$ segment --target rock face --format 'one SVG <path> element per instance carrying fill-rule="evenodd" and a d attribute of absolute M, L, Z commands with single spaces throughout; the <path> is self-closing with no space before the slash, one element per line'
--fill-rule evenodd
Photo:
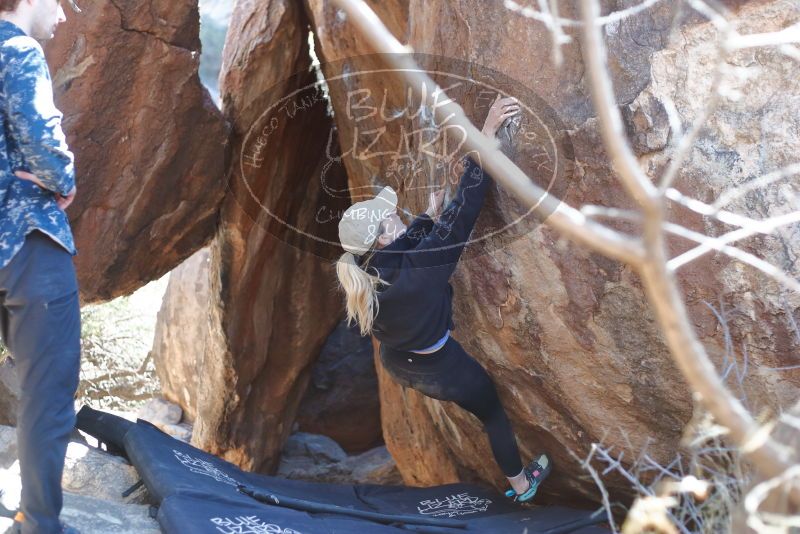
<path fill-rule="evenodd" d="M 64 113 L 63 125 L 71 150 L 75 153 L 78 196 L 68 211 L 79 251 L 76 262 L 83 302 L 102 301 L 129 292 L 169 271 L 211 239 L 224 189 L 223 172 L 225 131 L 221 115 L 198 79 L 200 45 L 197 1 L 183 0 L 149 4 L 124 2 L 87 3 L 81 15 L 70 16 L 46 47 L 58 106 Z"/>
<path fill-rule="evenodd" d="M 157 320 L 152 352 L 154 362 L 164 397 L 180 406 L 188 419 L 193 421 L 196 416 L 198 364 L 204 351 L 207 340 L 207 331 L 209 296 L 209 250 L 205 248 L 197 252 L 182 264 L 171 272 L 169 282 Z"/>
<path fill-rule="evenodd" d="M 542 489 L 545 498 L 597 494 L 571 453 L 584 457 L 591 443 L 599 441 L 633 457 L 645 447 L 657 461 L 672 459 L 692 409 L 690 393 L 666 349 L 637 276 L 627 267 L 567 243 L 546 227 L 531 225 L 511 239 L 472 243 L 453 277 L 455 338 L 490 371 L 512 420 L 525 459 L 544 449 L 555 458 L 555 474 Z M 505 151 L 535 180 L 549 186 L 534 155 L 525 151 L 543 101 L 560 119 L 552 127 L 568 131 L 575 168 L 556 177 L 557 195 L 574 205 L 595 204 L 625 209 L 633 206 L 613 173 L 601 143 L 578 45 L 565 45 L 563 65 L 557 70 L 550 61 L 551 37 L 543 25 L 506 10 L 501 3 L 439 0 L 431 2 L 368 1 L 396 38 L 420 53 L 437 53 L 429 64 L 453 65 L 453 58 L 472 63 L 464 69 L 475 82 L 448 92 L 480 127 L 488 106 L 480 97 L 482 83 L 506 90 L 529 88 L 520 98 L 529 108 Z M 410 185 L 412 175 L 395 162 L 431 154 L 430 146 L 410 145 L 404 132 L 423 132 L 431 112 L 404 113 L 405 87 L 393 88 L 391 74 L 372 75 L 364 71 L 378 63 L 359 56 L 370 52 L 345 16 L 325 0 L 306 0 L 343 150 L 340 164 L 346 167 L 353 196 L 376 185 L 398 185 L 401 206 L 416 214 L 424 209 L 425 194 Z M 668 160 L 675 135 L 665 121 L 665 100 L 670 96 L 687 130 L 707 95 L 713 63 L 713 26 L 676 10 L 677 4 L 659 3 L 645 13 L 604 27 L 615 92 L 642 164 L 654 178 Z M 679 270 L 679 280 L 698 334 L 720 368 L 736 363 L 741 374 L 746 346 L 749 369 L 740 387 L 753 411 L 797 398 L 798 374 L 769 372 L 768 368 L 796 363 L 800 337 L 790 326 L 800 316 L 800 302 L 761 275 L 724 256 L 710 254 Z M 731 186 L 795 161 L 799 146 L 797 106 L 798 78 L 790 74 L 797 64 L 773 51 L 755 49 L 740 52 L 729 61 L 736 66 L 761 66 L 757 79 L 733 82 L 744 96 L 739 102 L 725 102 L 701 135 L 674 187 L 695 198 L 710 200 Z M 406 483 L 429 484 L 474 477 L 504 485 L 478 421 L 452 404 L 433 401 L 396 386 L 379 370 L 384 437 Z M 797 181 L 783 180 L 732 203 L 731 209 L 759 219 L 785 212 L 797 198 Z M 746 22 L 738 31 L 757 32 L 784 28 L 800 19 L 797 6 L 775 1 L 745 4 L 736 15 Z M 796 228 L 778 235 L 745 240 L 741 246 L 798 276 L 799 241 Z M 519 208 L 495 185 L 476 228 L 477 235 L 514 223 Z M 671 218 L 693 230 L 718 234 L 722 228 L 675 207 Z M 669 244 L 675 255 L 692 245 L 676 239 Z M 680 39 L 669 40 L 672 24 L 681 25 Z M 608 481 L 612 491 L 625 489 L 624 481 Z M 723 328 L 714 313 L 721 310 L 730 330 Z M 580 15 L 565 6 L 562 16 L 576 18 Z M 727 378 L 738 389 L 733 370 Z M 726 356 L 726 337 L 734 352 Z"/>
<path fill-rule="evenodd" d="M 306 389 L 313 362 L 331 330 L 341 317 L 340 297 L 336 294 L 331 256 L 336 235 L 335 221 L 317 216 L 339 208 L 323 194 L 323 187 L 343 192 L 339 204 L 349 204 L 344 172 L 325 172 L 325 151 L 331 137 L 332 122 L 320 90 L 294 94 L 296 90 L 312 86 L 317 79 L 310 67 L 307 26 L 300 4 L 286 0 L 266 3 L 252 0 L 237 2 L 228 33 L 221 76 L 221 90 L 224 112 L 232 127 L 230 144 L 229 191 L 222 208 L 220 225 L 211 248 L 209 341 L 199 366 L 196 421 L 192 443 L 248 470 L 269 471 L 276 468 L 279 453 L 291 430 L 297 407 Z"/>
<path fill-rule="evenodd" d="M 369 338 L 361 337 L 355 326 L 349 328 L 343 320 L 329 336 L 314 367 L 308 389 L 301 403 L 297 416 L 300 431 L 328 436 L 349 452 L 362 452 L 382 442 L 377 378 L 372 356 L 372 346 Z"/>
<path fill-rule="evenodd" d="M 721 199 L 719 207 L 758 221 L 800 210 L 800 181 L 796 172 L 765 186 L 758 186 L 740 196 L 729 196 L 736 187 L 798 162 L 800 116 L 796 112 L 800 82 L 795 74 L 797 61 L 792 66 L 776 48 L 763 47 L 743 50 L 730 56 L 726 65 L 735 71 L 723 77 L 724 89 L 732 97 L 723 101 L 694 147 L 674 187 L 696 199 Z M 787 411 L 797 398 L 800 373 L 788 368 L 797 365 L 800 346 L 800 295 L 787 290 L 756 269 L 722 256 L 710 254 L 680 269 L 679 276 L 700 337 L 728 375 L 729 385 L 755 413 L 776 405 Z M 701 114 L 703 98 L 711 91 L 711 81 L 695 72 L 700 66 L 715 64 L 713 51 L 705 44 L 718 37 L 712 26 L 704 23 L 685 33 L 686 41 L 655 54 L 652 60 L 652 84 L 630 105 L 653 100 L 661 107 L 672 100 L 687 126 Z M 800 279 L 800 224 L 779 227 L 770 235 L 759 235 L 733 243 L 740 248 L 771 263 L 792 278 Z M 796 3 L 769 2 L 744 6 L 739 13 L 737 31 L 746 34 L 779 30 L 800 22 L 800 6 Z M 719 236 L 736 228 L 706 221 L 673 204 L 672 218 L 690 228 Z M 668 151 L 640 150 L 642 163 L 650 170 L 664 168 L 669 163 Z M 676 257 L 694 244 L 676 240 L 671 250 Z M 654 131 L 663 127 L 663 118 L 648 113 Z M 726 349 L 725 337 L 729 332 L 731 347 Z M 724 329 L 717 316 L 724 318 Z"/>

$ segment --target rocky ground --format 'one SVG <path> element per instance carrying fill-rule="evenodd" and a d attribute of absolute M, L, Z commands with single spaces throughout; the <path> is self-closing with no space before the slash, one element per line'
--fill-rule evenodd
<path fill-rule="evenodd" d="M 138 482 L 139 478 L 134 468 L 124 459 L 110 455 L 91 446 L 77 435 L 69 446 L 62 484 L 64 489 L 64 505 L 61 519 L 86 534 L 114 533 L 121 534 L 148 534 L 161 532 L 158 525 L 149 515 L 149 496 L 143 488 L 136 491 L 126 498 L 122 494 Z M 14 510 L 18 507 L 20 492 L 19 463 L 17 459 L 16 431 L 13 427 L 1 426 L 0 431 L 0 502 L 7 509 Z M 0 518 L 0 532 L 6 532 L 12 524 L 10 519 Z"/>
<path fill-rule="evenodd" d="M 360 454 L 348 455 L 336 441 L 323 435 L 298 432 L 291 435 L 284 447 L 277 475 L 288 478 L 324 482 L 376 484 L 402 484 L 402 479 L 395 463 L 385 446 L 376 447 Z"/>

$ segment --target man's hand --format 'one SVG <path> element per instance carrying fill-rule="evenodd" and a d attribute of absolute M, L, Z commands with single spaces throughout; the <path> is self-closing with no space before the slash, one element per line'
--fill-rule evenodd
<path fill-rule="evenodd" d="M 519 100 L 513 97 L 500 98 L 500 94 L 498 94 L 489 111 L 482 130 L 482 133 L 493 139 L 505 120 L 520 112 Z"/>
<path fill-rule="evenodd" d="M 59 208 L 63 211 L 68 207 L 69 207 L 74 200 L 76 195 L 76 188 L 74 185 L 72 189 L 66 196 L 59 195 L 61 194 L 56 194 L 56 201 Z"/>
<path fill-rule="evenodd" d="M 74 201 L 76 194 L 76 188 L 74 185 L 72 189 L 65 197 L 55 192 L 57 206 L 63 211 Z M 17 170 L 14 174 L 19 178 L 31 182 L 43 189 L 48 190 L 46 188 L 36 175 L 25 171 Z"/>

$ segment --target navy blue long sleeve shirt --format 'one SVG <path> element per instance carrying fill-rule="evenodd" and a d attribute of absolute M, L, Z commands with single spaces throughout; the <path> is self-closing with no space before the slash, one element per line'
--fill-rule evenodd
<path fill-rule="evenodd" d="M 373 335 L 384 344 L 397 350 L 419 350 L 430 346 L 440 340 L 447 331 L 455 328 L 452 317 L 452 302 L 453 290 L 449 281 L 477 220 L 484 202 L 490 178 L 471 157 L 467 157 L 458 188 L 454 197 L 435 223 L 426 213 L 419 216 L 409 225 L 405 234 L 396 239 L 388 246 L 375 252 L 367 267 L 368 271 L 374 274 L 376 269 L 381 279 L 391 284 L 380 286 L 378 292 L 379 309 L 373 324 Z"/>

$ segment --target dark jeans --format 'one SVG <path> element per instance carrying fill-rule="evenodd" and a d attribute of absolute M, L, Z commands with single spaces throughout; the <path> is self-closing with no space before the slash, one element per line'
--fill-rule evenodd
<path fill-rule="evenodd" d="M 60 531 L 59 516 L 62 506 L 61 482 L 67 445 L 75 423 L 74 397 L 79 381 L 80 351 L 80 313 L 77 281 L 71 254 L 45 234 L 35 231 L 28 235 L 24 245 L 7 266 L 0 270 L 0 333 L 14 359 L 21 386 L 21 397 L 17 430 L 22 487 L 21 509 L 25 516 L 22 533 L 50 534 Z"/>
<path fill-rule="evenodd" d="M 456 340 L 450 337 L 442 348 L 430 354 L 419 354 L 396 350 L 381 344 L 381 360 L 384 367 L 394 380 L 403 386 L 412 388 L 431 398 L 454 402 L 459 406 L 475 415 L 482 423 L 487 433 L 496 462 L 507 477 L 517 476 L 523 468 L 514 434 L 490 376 L 482 366 L 464 350 Z"/>

